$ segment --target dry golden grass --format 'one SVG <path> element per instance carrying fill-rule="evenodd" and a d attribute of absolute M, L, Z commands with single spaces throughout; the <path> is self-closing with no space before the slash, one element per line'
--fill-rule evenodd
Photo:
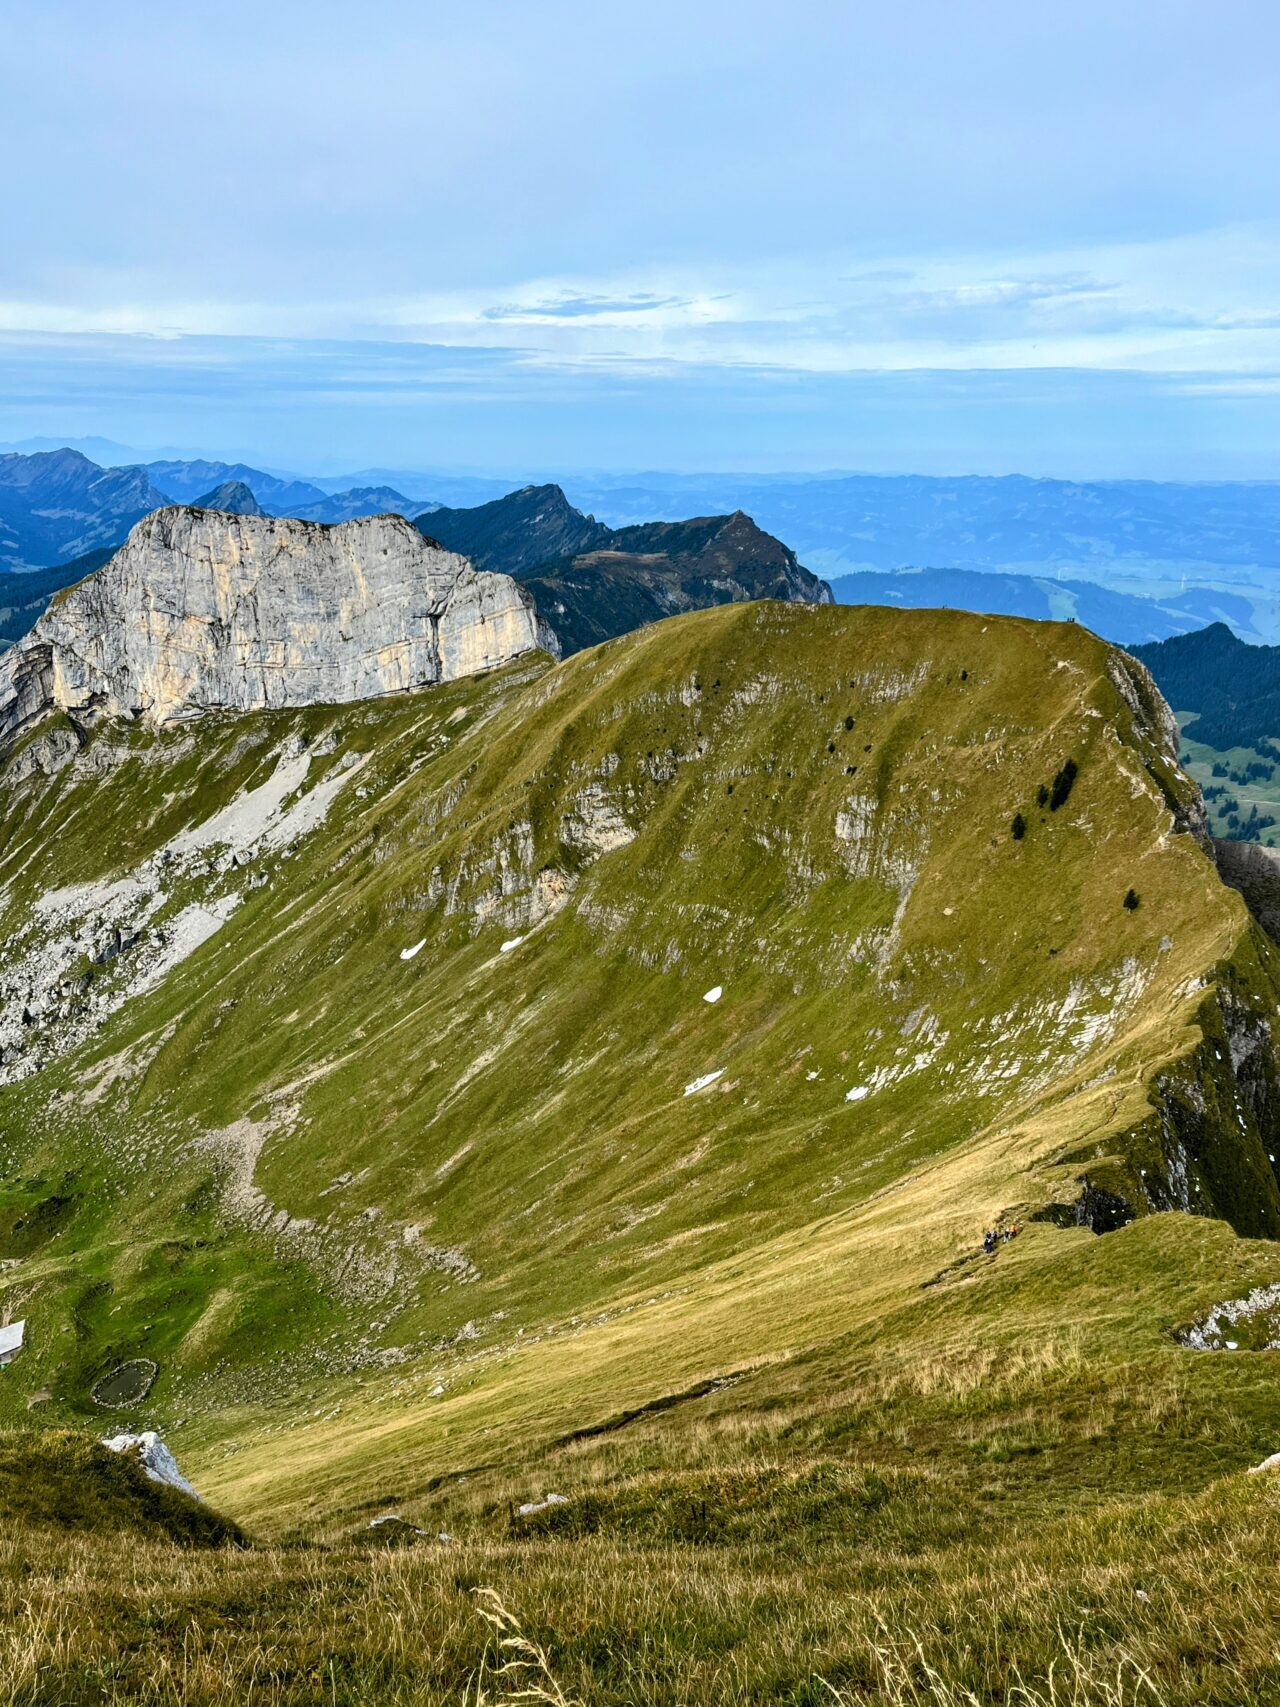
<path fill-rule="evenodd" d="M 931 1499 L 919 1502 L 905 1528 L 866 1523 L 805 1548 L 799 1532 L 762 1523 L 746 1543 L 642 1545 L 638 1535 L 461 1541 L 454 1545 L 186 1551 L 153 1541 L 26 1531 L 0 1537 L 0 1667 L 6 1701 L 25 1707 L 142 1703 L 146 1707 L 297 1707 L 326 1702 L 346 1707 L 497 1707 L 520 1701 L 575 1707 L 762 1707 L 767 1703 L 956 1707 L 1224 1707 L 1280 1702 L 1275 1610 L 1280 1606 L 1280 1502 L 1260 1478 L 1237 1478 L 1198 1497 L 1118 1502 L 1059 1521 L 1002 1506 L 950 1537 Z"/>

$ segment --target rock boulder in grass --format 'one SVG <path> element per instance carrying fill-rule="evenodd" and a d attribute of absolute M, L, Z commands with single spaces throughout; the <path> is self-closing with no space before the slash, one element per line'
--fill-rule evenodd
<path fill-rule="evenodd" d="M 201 1497 L 196 1489 L 182 1473 L 171 1451 L 155 1431 L 146 1431 L 140 1434 L 123 1433 L 103 1438 L 101 1443 L 107 1450 L 134 1457 L 148 1479 L 175 1488 L 198 1501 Z"/>
<path fill-rule="evenodd" d="M 448 681 L 502 665 L 537 647 L 558 651 L 553 634 L 538 619 L 531 596 L 508 576 L 476 570 L 467 559 L 429 543 L 403 518 L 379 515 L 334 527 L 264 516 L 240 516 L 182 506 L 158 510 L 138 523 L 121 549 L 101 571 L 62 593 L 0 665 L 0 744 L 50 710 L 91 717 L 132 717 L 157 725 L 208 711 L 244 712 L 369 699 Z"/>

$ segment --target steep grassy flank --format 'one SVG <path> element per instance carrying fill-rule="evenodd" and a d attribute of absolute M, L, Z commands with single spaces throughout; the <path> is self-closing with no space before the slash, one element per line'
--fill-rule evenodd
<path fill-rule="evenodd" d="M 30 1349 L 0 1385 L 7 1416 L 85 1417 L 93 1381 L 135 1355 L 161 1365 L 151 1396 L 123 1417 L 168 1427 L 198 1484 L 266 1528 L 308 1527 L 383 1500 L 425 1499 L 434 1478 L 524 1459 L 656 1404 L 680 1422 L 709 1382 L 767 1411 L 826 1348 L 851 1380 L 850 1335 L 885 1358 L 1046 1336 L 1048 1320 L 1086 1322 L 1101 1408 L 1132 1384 L 1132 1346 L 1159 1362 L 1167 1329 L 1270 1272 L 1270 1247 L 1220 1240 L 1209 1221 L 1182 1222 L 1172 1266 L 1138 1228 L 1098 1239 L 1081 1227 L 1178 1207 L 1269 1237 L 1277 1228 L 1275 955 L 1186 829 L 1198 807 L 1147 679 L 1081 629 L 937 614 L 756 605 L 700 612 L 551 667 L 536 662 L 417 697 L 171 730 L 42 731 L 8 761 L 0 861 L 5 977 L 68 958 L 6 1052 L 0 1220 L 6 1303 L 30 1318 Z M 973 1261 L 984 1225 L 1046 1212 L 991 1264 Z M 172 951 L 196 915 L 220 925 L 185 959 Z M 1207 1476 L 1193 1439 L 1172 1453 L 1180 1474 Z M 270 833 L 250 820 L 282 776 Z"/>

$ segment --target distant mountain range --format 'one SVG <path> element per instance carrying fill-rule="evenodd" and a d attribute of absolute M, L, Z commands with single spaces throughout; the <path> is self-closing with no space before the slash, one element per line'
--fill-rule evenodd
<path fill-rule="evenodd" d="M 1050 566 L 1121 570 L 1150 563 L 1280 569 L 1280 483 L 1164 483 L 1145 481 L 1072 482 L 1012 475 L 998 478 L 853 475 L 643 475 L 624 481 L 570 481 L 574 499 L 616 526 L 671 510 L 747 509 L 762 526 L 788 539 L 803 556 L 828 572 L 930 563 L 966 568 Z"/>
<path fill-rule="evenodd" d="M 1127 645 L 1158 641 L 1203 627 L 1206 622 L 1232 622 L 1243 632 L 1254 635 L 1252 606 L 1242 595 L 1200 587 L 1163 598 L 1149 598 L 1111 590 L 1096 582 L 946 568 L 862 572 L 836 578 L 831 584 L 836 603 L 894 605 L 906 608 L 950 608 L 1047 620 L 1074 620 L 1113 641 Z"/>
<path fill-rule="evenodd" d="M 1280 483 L 1182 484 L 846 475 L 645 475 L 575 478 L 565 490 L 544 483 L 509 491 L 487 478 L 374 467 L 351 475 L 307 477 L 212 459 L 165 459 L 129 467 L 104 467 L 72 449 L 0 456 L 0 569 L 68 571 L 89 552 L 119 545 L 138 518 L 166 502 L 184 502 L 333 523 L 387 511 L 430 520 L 423 530 L 486 564 L 545 581 L 541 594 L 576 643 L 682 607 L 704 546 L 635 532 L 678 514 L 725 518 L 749 513 L 762 539 L 833 581 L 836 601 L 963 608 L 1036 617 L 1072 617 L 1108 638 L 1137 646 L 1222 621 L 1245 640 L 1280 639 Z M 769 584 L 760 564 L 731 590 L 711 587 L 720 563 L 696 598 L 757 596 L 745 590 Z M 0 594 L 0 637 L 36 595 Z M 674 553 L 683 559 L 677 571 L 638 561 Z M 772 564 L 788 586 L 794 570 L 779 556 Z"/>
<path fill-rule="evenodd" d="M 383 484 L 333 490 L 298 479 L 281 477 L 245 465 L 203 460 L 186 462 L 165 461 L 125 468 L 103 468 L 76 450 L 64 449 L 0 456 L 0 570 L 27 570 L 64 564 L 95 548 L 120 545 L 136 521 L 154 509 L 176 502 L 227 509 L 240 514 L 267 514 L 334 523 L 380 513 L 420 514 L 427 505 Z"/>
<path fill-rule="evenodd" d="M 372 486 L 331 492 L 239 465 L 210 462 L 150 464 L 146 469 L 104 471 L 70 450 L 7 458 L 12 509 L 26 503 L 27 537 L 44 537 L 53 553 L 56 490 L 76 476 L 78 492 L 92 494 L 96 480 L 113 503 L 100 520 L 98 534 L 108 538 L 91 553 L 26 574 L 0 575 L 0 645 L 27 634 L 55 592 L 99 568 L 143 514 L 177 501 L 245 517 L 281 514 L 331 524 L 382 513 L 415 510 L 419 532 L 470 558 L 477 568 L 512 574 L 524 582 L 567 653 L 679 612 L 766 597 L 829 604 L 830 588 L 798 563 L 794 553 L 740 512 L 682 522 L 653 522 L 615 530 L 574 508 L 557 485 L 524 488 L 473 508 L 421 508 L 390 487 Z M 75 519 L 74 539 L 84 535 L 84 514 L 65 511 Z M 40 536 L 30 518 L 36 514 L 49 531 Z"/>
<path fill-rule="evenodd" d="M 67 561 L 95 548 L 120 543 L 138 519 L 169 500 L 142 468 L 104 469 L 76 451 L 60 450 L 32 455 L 8 454 L 0 457 L 0 568 L 33 568 Z"/>
<path fill-rule="evenodd" d="M 680 522 L 654 522 L 614 530 L 574 508 L 557 485 L 523 488 L 500 499 L 469 509 L 439 509 L 417 519 L 426 535 L 469 557 L 477 566 L 514 575 L 531 590 L 541 616 L 554 628 L 566 655 L 679 612 L 765 597 L 816 604 L 833 602 L 829 586 L 798 563 L 795 553 L 741 512 Z"/>

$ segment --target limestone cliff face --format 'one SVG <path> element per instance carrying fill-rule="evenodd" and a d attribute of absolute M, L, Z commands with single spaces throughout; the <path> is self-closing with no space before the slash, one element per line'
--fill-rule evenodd
<path fill-rule="evenodd" d="M 557 641 L 536 615 L 531 597 L 509 576 L 475 570 L 467 559 L 429 543 L 402 517 L 377 516 L 330 527 L 288 519 L 230 514 L 181 506 L 154 511 L 135 526 L 123 548 L 97 574 L 62 593 L 23 641 L 0 661 L 0 742 L 51 709 L 143 718 L 156 725 L 209 710 L 244 711 L 371 698 L 453 679 L 501 665 L 537 646 L 557 653 Z"/>

